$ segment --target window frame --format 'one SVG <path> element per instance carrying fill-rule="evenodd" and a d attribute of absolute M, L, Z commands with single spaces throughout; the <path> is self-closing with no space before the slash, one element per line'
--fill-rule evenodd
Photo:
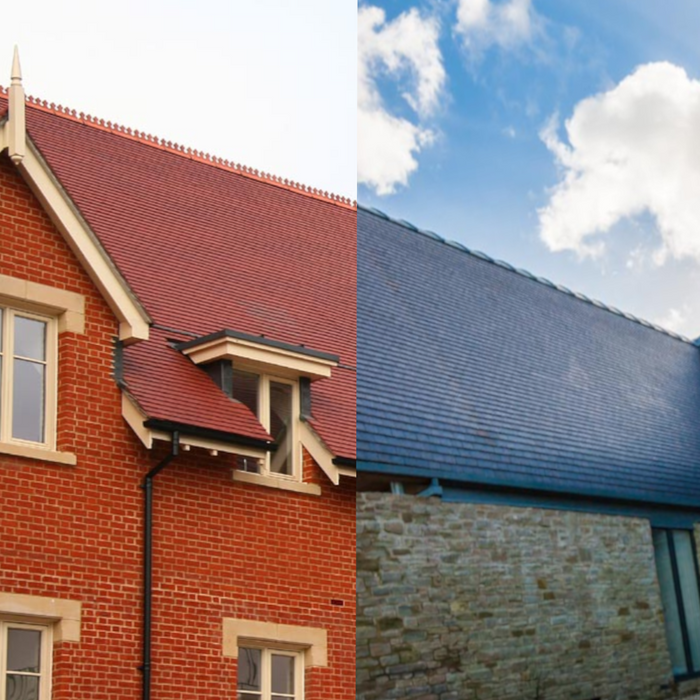
<path fill-rule="evenodd" d="M 6 695 L 7 676 L 13 673 L 7 669 L 8 633 L 9 629 L 25 629 L 41 632 L 40 653 L 40 671 L 36 675 L 40 678 L 38 700 L 50 700 L 51 696 L 53 656 L 53 625 L 25 621 L 3 616 L 0 620 L 0 700 L 7 700 Z"/>
<path fill-rule="evenodd" d="M 301 445 L 299 433 L 300 408 L 299 389 L 299 382 L 293 380 L 268 374 L 261 374 L 259 379 L 261 388 L 259 395 L 259 419 L 264 428 L 271 434 L 271 384 L 276 383 L 291 386 L 292 390 L 291 395 L 290 441 L 292 446 L 290 451 L 291 463 L 291 474 L 284 474 L 272 471 L 273 453 L 267 451 L 262 475 L 286 480 L 297 481 L 302 481 L 301 456 Z"/>
<path fill-rule="evenodd" d="M 58 319 L 54 316 L 40 313 L 18 305 L 12 305 L 1 303 L 0 308 L 2 312 L 2 337 L 0 349 L 2 360 L 0 371 L 0 444 L 51 451 L 56 449 L 57 386 L 58 360 Z M 14 319 L 18 317 L 46 323 L 45 344 L 45 373 L 43 419 L 44 423 L 44 440 L 40 442 L 15 438 L 12 434 L 14 383 L 13 371 L 15 359 Z"/>
<path fill-rule="evenodd" d="M 289 438 L 292 444 L 291 455 L 292 468 L 290 474 L 274 473 L 271 468 L 274 453 L 267 451 L 264 460 L 259 460 L 259 471 L 253 472 L 246 470 L 239 470 L 243 473 L 256 474 L 261 477 L 278 479 L 290 482 L 302 482 L 302 448 L 300 432 L 300 423 L 301 417 L 299 380 L 267 373 L 256 368 L 237 363 L 234 367 L 234 372 L 236 370 L 257 376 L 258 380 L 257 403 L 257 412 L 256 417 L 264 429 L 270 434 L 271 428 L 271 395 L 270 391 L 271 383 L 285 384 L 292 388 L 291 399 L 291 408 L 292 412 Z"/>
<path fill-rule="evenodd" d="M 683 597 L 676 547 L 674 539 L 674 532 L 685 532 L 689 533 L 692 556 L 692 565 L 700 600 L 700 571 L 698 563 L 697 547 L 693 530 L 688 528 L 668 528 L 652 527 L 652 534 L 656 532 L 661 533 L 666 537 L 677 612 L 678 616 L 683 650 L 687 672 L 673 675 L 676 681 L 682 681 L 700 677 L 700 663 L 694 668 L 688 628 L 688 621 L 686 611 L 686 604 Z M 659 583 L 659 590 L 661 593 L 661 584 L 658 577 L 658 563 L 654 554 L 657 579 Z"/>
<path fill-rule="evenodd" d="M 237 673 L 236 697 L 240 698 L 242 694 L 251 694 L 262 700 L 272 700 L 273 694 L 271 687 L 272 675 L 272 655 L 279 655 L 294 658 L 294 697 L 290 700 L 304 700 L 304 677 L 305 673 L 304 652 L 297 649 L 291 649 L 282 647 L 270 646 L 264 643 L 253 640 L 248 640 L 237 648 L 239 660 L 242 652 L 247 649 L 255 649 L 261 651 L 261 691 L 252 691 L 238 688 L 239 680 Z"/>

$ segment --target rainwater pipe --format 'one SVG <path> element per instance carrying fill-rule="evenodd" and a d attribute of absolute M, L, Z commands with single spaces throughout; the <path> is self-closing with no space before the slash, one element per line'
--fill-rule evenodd
<path fill-rule="evenodd" d="M 140 668 L 142 672 L 142 700 L 151 700 L 151 652 L 152 630 L 152 546 L 153 524 L 153 479 L 179 455 L 180 436 L 178 431 L 173 431 L 170 452 L 154 467 L 147 473 L 141 486 L 144 490 L 144 542 L 143 573 L 143 662 Z"/>

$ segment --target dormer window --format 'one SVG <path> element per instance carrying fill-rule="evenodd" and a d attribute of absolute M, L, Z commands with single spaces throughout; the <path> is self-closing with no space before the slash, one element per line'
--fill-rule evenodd
<path fill-rule="evenodd" d="M 261 337 L 226 330 L 205 337 L 179 344 L 178 349 L 208 372 L 224 392 L 251 410 L 274 441 L 276 449 L 267 453 L 264 461 L 242 456 L 237 458 L 236 468 L 240 472 L 289 481 L 301 481 L 302 463 L 301 432 L 302 403 L 308 407 L 304 412 L 308 414 L 309 382 L 331 376 L 331 371 L 338 363 L 338 358 L 328 353 Z M 302 402 L 302 385 L 306 400 Z"/>

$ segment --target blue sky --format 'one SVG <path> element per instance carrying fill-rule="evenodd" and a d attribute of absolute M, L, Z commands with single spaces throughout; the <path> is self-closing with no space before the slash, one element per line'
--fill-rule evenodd
<path fill-rule="evenodd" d="M 700 335 L 700 41 L 700 3 L 690 0 L 662 3 L 645 0 L 426 0 L 406 1 L 379 0 L 358 4 L 358 200 L 516 265 L 693 338 Z"/>

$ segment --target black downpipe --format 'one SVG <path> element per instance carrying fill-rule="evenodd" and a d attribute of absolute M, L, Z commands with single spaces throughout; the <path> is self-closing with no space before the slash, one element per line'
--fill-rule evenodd
<path fill-rule="evenodd" d="M 151 694 L 151 648 L 152 626 L 152 553 L 153 515 L 153 479 L 159 473 L 179 454 L 179 433 L 175 430 L 172 434 L 171 452 L 163 458 L 160 463 L 151 469 L 146 475 L 142 486 L 145 498 L 144 519 L 144 566 L 143 577 L 144 581 L 143 600 L 143 663 L 141 668 L 142 674 L 142 700 L 150 700 Z"/>

